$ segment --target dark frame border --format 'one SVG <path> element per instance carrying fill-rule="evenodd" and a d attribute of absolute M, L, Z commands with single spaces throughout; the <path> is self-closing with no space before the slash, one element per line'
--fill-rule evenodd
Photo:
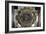
<path fill-rule="evenodd" d="M 45 3 L 35 2 L 24 2 L 20 1 L 22 2 L 18 1 L 5 1 L 5 33 L 14 33 L 25 32 L 32 32 L 41 31 L 45 31 Z M 17 3 L 28 4 L 38 4 L 36 5 L 40 4 L 38 5 L 43 5 L 43 29 L 35 30 L 30 30 L 18 31 L 9 31 L 9 3 Z"/>

